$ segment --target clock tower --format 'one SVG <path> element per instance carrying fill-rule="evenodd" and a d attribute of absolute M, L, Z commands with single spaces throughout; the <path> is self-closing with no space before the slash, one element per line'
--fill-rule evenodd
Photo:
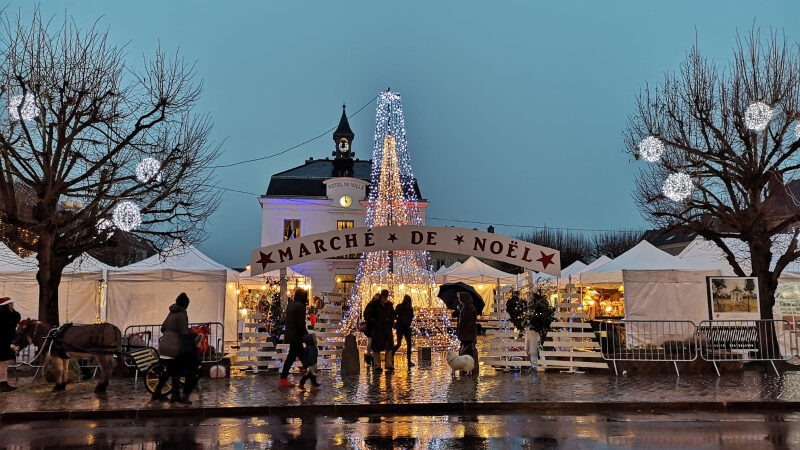
<path fill-rule="evenodd" d="M 349 125 L 346 113 L 346 105 L 342 104 L 343 109 L 339 124 L 333 135 L 333 139 L 335 143 L 335 149 L 332 154 L 334 158 L 333 165 L 332 177 L 352 177 L 354 163 L 353 159 L 354 153 L 351 148 L 354 138 L 354 134 Z"/>

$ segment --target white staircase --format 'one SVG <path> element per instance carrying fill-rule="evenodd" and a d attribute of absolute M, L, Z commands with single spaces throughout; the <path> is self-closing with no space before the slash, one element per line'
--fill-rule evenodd
<path fill-rule="evenodd" d="M 251 370 L 257 374 L 260 370 L 279 369 L 288 353 L 288 344 L 275 345 L 270 339 L 269 333 L 258 330 L 267 328 L 265 314 L 251 311 L 245 319 L 244 327 L 236 354 L 236 360 L 232 365 L 243 370 Z"/>
<path fill-rule="evenodd" d="M 582 305 L 577 301 L 572 301 L 569 296 L 565 299 L 561 299 L 556 305 L 555 319 L 547 336 L 546 341 L 542 343 L 543 351 L 540 352 L 540 358 L 537 362 L 537 367 L 544 368 L 559 368 L 571 373 L 581 373 L 581 369 L 592 368 L 608 369 L 608 365 L 603 359 L 598 340 L 589 323 L 585 322 L 587 315 L 578 309 Z"/>
<path fill-rule="evenodd" d="M 482 362 L 496 368 L 508 370 L 532 366 L 524 347 L 524 339 L 519 337 L 517 331 L 509 320 L 509 316 L 505 308 L 505 299 L 498 294 L 493 312 L 489 315 L 490 319 L 487 323 L 485 346 L 486 352 L 485 356 L 481 358 Z"/>
<path fill-rule="evenodd" d="M 317 313 L 317 321 L 314 332 L 316 334 L 319 351 L 318 363 L 320 369 L 328 369 L 332 368 L 339 363 L 343 351 L 345 334 L 343 319 L 343 306 L 346 299 L 344 295 L 331 293 L 323 293 L 324 303 L 323 309 Z"/>

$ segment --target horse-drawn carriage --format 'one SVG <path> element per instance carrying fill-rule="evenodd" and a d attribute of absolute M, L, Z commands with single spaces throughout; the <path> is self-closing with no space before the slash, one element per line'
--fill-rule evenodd
<path fill-rule="evenodd" d="M 46 352 L 55 360 L 56 376 L 55 391 L 62 390 L 66 387 L 68 362 L 69 358 L 95 358 L 101 368 L 101 379 L 96 389 L 97 393 L 105 390 L 108 384 L 114 358 L 135 371 L 135 382 L 138 382 L 138 375 L 142 373 L 145 387 L 150 394 L 154 392 L 160 377 L 166 375 L 166 364 L 157 349 L 160 332 L 160 325 L 143 325 L 127 327 L 124 337 L 117 327 L 111 324 L 74 325 L 69 324 L 53 327 L 38 321 L 28 319 L 19 323 L 14 345 L 21 350 L 31 345 L 38 349 L 35 356 L 28 362 L 30 366 Z M 197 335 L 196 342 L 202 361 L 220 361 L 222 354 L 222 325 L 218 323 L 191 324 L 190 330 Z M 173 386 L 168 378 L 161 393 L 165 395 L 171 393 Z"/>

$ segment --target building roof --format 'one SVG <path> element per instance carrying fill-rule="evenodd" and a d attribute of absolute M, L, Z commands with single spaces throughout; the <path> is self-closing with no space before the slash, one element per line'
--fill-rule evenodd
<path fill-rule="evenodd" d="M 326 197 L 326 187 L 322 181 L 332 178 L 334 166 L 334 161 L 330 159 L 317 159 L 309 158 L 304 164 L 273 175 L 270 180 L 265 197 L 297 198 L 302 197 Z M 353 178 L 360 179 L 368 183 L 371 181 L 372 161 L 355 159 L 353 167 Z M 423 200 L 417 183 L 415 179 L 413 184 L 417 199 Z M 369 185 L 366 191 L 369 192 Z"/>

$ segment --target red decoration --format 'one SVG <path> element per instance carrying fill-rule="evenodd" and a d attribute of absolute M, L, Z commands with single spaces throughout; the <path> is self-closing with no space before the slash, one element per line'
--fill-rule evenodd
<path fill-rule="evenodd" d="M 537 261 L 541 262 L 544 269 L 546 269 L 548 265 L 554 264 L 553 259 L 555 255 L 555 253 L 549 255 L 544 253 L 545 252 L 540 251 L 541 256 L 542 257 L 536 260 Z"/>

